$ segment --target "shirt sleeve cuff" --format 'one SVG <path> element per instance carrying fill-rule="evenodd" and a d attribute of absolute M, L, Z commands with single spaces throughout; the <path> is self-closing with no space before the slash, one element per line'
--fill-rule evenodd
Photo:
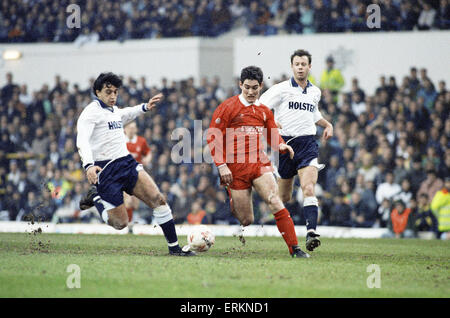
<path fill-rule="evenodd" d="M 145 103 L 143 103 L 142 106 L 142 110 L 143 112 L 147 112 L 148 110 Z"/>
<path fill-rule="evenodd" d="M 91 167 L 95 165 L 92 163 L 88 163 L 90 164 L 86 164 L 84 167 L 85 171 L 86 171 Z"/>

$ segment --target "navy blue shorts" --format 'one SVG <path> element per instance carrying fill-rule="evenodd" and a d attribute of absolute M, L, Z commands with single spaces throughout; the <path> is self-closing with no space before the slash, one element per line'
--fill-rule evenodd
<path fill-rule="evenodd" d="M 143 166 L 136 161 L 131 155 L 129 155 L 114 160 L 96 161 L 95 164 L 103 169 L 98 175 L 97 191 L 102 200 L 107 210 L 119 206 L 123 203 L 123 191 L 124 191 L 131 195 L 138 179 L 138 172 L 143 169 Z"/>
<path fill-rule="evenodd" d="M 297 171 L 300 169 L 310 165 L 311 161 L 318 157 L 319 148 L 314 135 L 308 135 L 306 136 L 300 136 L 296 137 L 286 136 L 282 136 L 283 140 L 289 145 L 293 148 L 294 154 L 294 158 L 290 159 L 288 152 L 284 154 L 279 154 L 279 163 L 278 172 L 281 178 L 285 179 L 289 179 L 297 175 Z"/>

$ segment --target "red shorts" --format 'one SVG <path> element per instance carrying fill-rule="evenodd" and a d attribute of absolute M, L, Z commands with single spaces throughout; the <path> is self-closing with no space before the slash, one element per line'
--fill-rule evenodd
<path fill-rule="evenodd" d="M 265 173 L 269 172 L 273 172 L 273 168 L 270 161 L 266 163 L 231 163 L 227 165 L 231 172 L 233 181 L 230 186 L 231 189 L 236 190 L 242 190 L 247 189 L 252 187 L 252 181 Z"/>

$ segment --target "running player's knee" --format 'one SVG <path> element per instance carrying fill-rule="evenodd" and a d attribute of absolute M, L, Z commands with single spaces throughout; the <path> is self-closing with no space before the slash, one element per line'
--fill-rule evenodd
<path fill-rule="evenodd" d="M 286 203 L 290 201 L 291 199 L 291 194 L 289 193 L 287 194 L 282 194 L 281 193 L 280 198 L 283 203 Z"/>
<path fill-rule="evenodd" d="M 304 197 L 313 196 L 314 196 L 314 184 L 312 183 L 305 185 L 302 189 Z"/>
<path fill-rule="evenodd" d="M 121 230 L 129 225 L 127 220 L 123 220 L 113 219 L 114 220 L 110 220 L 110 225 L 117 230 Z"/>
<path fill-rule="evenodd" d="M 246 216 L 241 219 L 241 225 L 246 226 L 251 225 L 254 221 L 254 216 Z"/>
<path fill-rule="evenodd" d="M 278 192 L 274 191 L 275 192 L 272 192 L 268 195 L 266 203 L 268 204 L 270 209 L 272 210 L 274 209 L 278 211 L 281 207 L 283 205 L 282 202 L 281 198 L 279 196 Z"/>
<path fill-rule="evenodd" d="M 154 206 L 158 206 L 165 205 L 166 203 L 165 197 L 159 192 L 158 191 L 151 199 L 151 200 L 154 205 Z"/>

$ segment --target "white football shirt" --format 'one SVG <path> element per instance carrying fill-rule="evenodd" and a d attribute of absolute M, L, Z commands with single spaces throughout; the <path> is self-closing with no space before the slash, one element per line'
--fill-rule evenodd
<path fill-rule="evenodd" d="M 264 105 L 274 110 L 275 121 L 281 124 L 280 134 L 283 136 L 290 136 L 294 137 L 308 135 L 316 135 L 317 130 L 315 123 L 320 120 L 322 116 L 318 108 L 318 104 L 321 97 L 321 92 L 319 88 L 308 81 L 304 91 L 295 81 L 293 78 L 274 85 L 270 88 L 260 97 L 259 101 Z"/>
<path fill-rule="evenodd" d="M 147 111 L 145 104 L 120 109 L 116 106 L 110 107 L 96 99 L 85 107 L 78 119 L 77 124 L 77 139 L 76 144 L 85 169 L 89 168 L 96 161 L 113 160 L 125 156 L 129 154 L 126 144 L 126 137 L 124 133 L 123 126 L 134 119 L 139 115 Z"/>

